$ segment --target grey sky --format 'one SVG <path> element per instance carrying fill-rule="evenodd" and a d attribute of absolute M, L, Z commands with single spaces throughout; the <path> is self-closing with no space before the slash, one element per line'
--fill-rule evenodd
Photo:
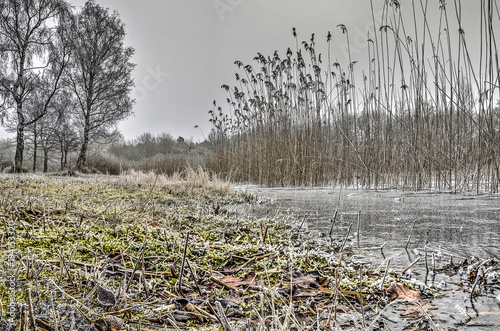
<path fill-rule="evenodd" d="M 234 85 L 234 73 L 238 71 L 233 61 L 238 60 L 251 65 L 253 57 L 259 52 L 270 56 L 276 49 L 283 55 L 287 48 L 296 45 L 291 32 L 292 27 L 296 27 L 299 41 L 309 40 L 311 34 L 315 33 L 318 52 L 326 52 L 326 35 L 330 30 L 333 35 L 332 57 L 345 65 L 345 38 L 337 24 L 345 24 L 349 30 L 354 58 L 366 56 L 365 43 L 367 29 L 372 27 L 370 1 L 365 0 L 145 0 L 96 0 L 103 6 L 118 11 L 122 20 L 126 25 L 126 44 L 135 48 L 136 52 L 133 61 L 137 64 L 134 76 L 136 87 L 133 94 L 137 101 L 134 110 L 135 115 L 120 124 L 120 128 L 126 139 L 132 139 L 144 132 L 158 133 L 169 132 L 175 137 L 180 136 L 201 140 L 204 136 L 194 126 L 198 124 L 206 136 L 210 129 L 208 112 L 215 98 L 222 105 L 227 95 L 219 86 L 223 84 Z M 385 0 L 373 0 L 377 13 Z M 430 0 L 432 11 L 438 11 L 438 0 Z M 69 0 L 77 7 L 83 6 L 86 0 Z M 465 1 L 467 7 L 476 1 Z M 401 1 L 402 7 L 411 1 Z M 0 135 L 5 136 L 3 129 Z"/>

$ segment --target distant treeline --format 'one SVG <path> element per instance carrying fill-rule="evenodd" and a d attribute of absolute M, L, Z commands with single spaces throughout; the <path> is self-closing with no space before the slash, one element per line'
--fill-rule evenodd
<path fill-rule="evenodd" d="M 144 133 L 130 141 L 124 141 L 116 142 L 110 145 L 108 152 L 114 156 L 133 161 L 136 161 L 160 155 L 169 154 L 201 154 L 206 153 L 206 148 L 207 144 L 201 145 L 181 137 L 174 138 L 170 133 L 163 133 L 156 136 L 150 133 Z"/>
<path fill-rule="evenodd" d="M 212 144 L 207 141 L 199 143 L 179 137 L 175 138 L 168 133 L 164 133 L 154 136 L 150 133 L 144 133 L 135 139 L 130 141 L 122 141 L 111 144 L 107 150 L 107 154 L 115 158 L 115 162 L 120 162 L 121 171 L 130 169 L 146 171 L 151 171 L 171 175 L 176 172 L 181 172 L 189 168 L 206 168 L 206 161 L 212 150 Z M 110 161 L 108 156 L 107 160 Z"/>
<path fill-rule="evenodd" d="M 170 175 L 188 168 L 206 167 L 206 161 L 212 150 L 212 145 L 209 141 L 197 142 L 181 137 L 174 138 L 170 133 L 162 133 L 155 136 L 150 133 L 144 133 L 136 138 L 128 141 L 118 136 L 115 142 L 94 146 L 89 152 L 87 167 L 83 171 L 113 174 L 119 174 L 124 171 L 134 169 L 134 170 L 153 171 Z M 28 152 L 25 166 L 32 165 L 26 170 L 35 171 L 57 171 L 61 169 L 61 158 L 67 158 L 65 170 L 75 170 L 78 148 L 69 149 L 67 154 L 60 151 L 55 144 L 45 153 L 42 146 L 37 146 L 40 150 L 35 154 L 32 139 L 27 139 L 26 148 Z M 13 158 L 15 145 L 11 139 L 0 139 L 0 170 L 7 171 L 13 166 Z M 42 152 L 43 157 L 36 160 L 32 156 L 38 154 Z"/>

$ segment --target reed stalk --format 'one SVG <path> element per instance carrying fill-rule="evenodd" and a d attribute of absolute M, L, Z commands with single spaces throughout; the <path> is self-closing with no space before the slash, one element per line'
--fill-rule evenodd
<path fill-rule="evenodd" d="M 297 185 L 334 185 L 380 189 L 399 188 L 415 190 L 436 188 L 457 191 L 497 192 L 500 182 L 500 169 L 498 158 L 500 151 L 500 109 L 498 101 L 500 94 L 500 75 L 496 34 L 500 21 L 495 0 L 477 1 L 478 17 L 468 16 L 472 20 L 479 20 L 479 30 L 464 31 L 469 22 L 462 16 L 462 0 L 452 2 L 415 0 L 404 4 L 394 0 L 384 1 L 370 0 L 373 27 L 367 32 L 366 54 L 353 53 L 348 26 L 341 24 L 326 36 L 327 52 L 326 61 L 317 50 L 318 39 L 313 35 L 300 43 L 295 28 L 293 32 L 295 47 L 268 55 L 257 53 L 252 64 L 237 62 L 236 84 L 222 86 L 229 94 L 224 108 L 215 102 L 210 114 L 213 127 L 210 137 L 216 152 L 206 163 L 207 167 L 221 174 L 231 174 L 232 180 L 274 186 Z M 342 38 L 346 45 L 346 56 L 340 61 L 332 38 Z M 480 40 L 479 46 L 471 50 L 471 40 Z"/>

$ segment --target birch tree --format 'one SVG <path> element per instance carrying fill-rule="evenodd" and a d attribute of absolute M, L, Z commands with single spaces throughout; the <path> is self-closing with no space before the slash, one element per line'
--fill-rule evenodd
<path fill-rule="evenodd" d="M 131 114 L 133 101 L 130 97 L 130 91 L 134 84 L 131 76 L 134 66 L 130 61 L 134 52 L 133 48 L 124 46 L 125 30 L 117 12 L 110 13 L 108 9 L 100 6 L 93 1 L 88 1 L 76 18 L 71 28 L 72 60 L 69 68 L 68 83 L 77 100 L 78 108 L 76 119 L 81 128 L 81 144 L 76 166 L 78 170 L 86 165 L 89 143 L 114 131 L 118 122 Z"/>
<path fill-rule="evenodd" d="M 64 44 L 62 35 L 65 30 L 63 23 L 68 15 L 68 8 L 66 2 L 62 0 L 0 0 L 0 105 L 2 109 L 2 118 L 14 125 L 16 133 L 16 146 L 14 170 L 19 173 L 22 168 L 25 141 L 24 132 L 26 127 L 33 124 L 46 114 L 51 101 L 60 88 L 61 78 L 69 56 L 69 49 Z M 46 85 L 50 85 L 40 107 L 30 106 L 30 96 Z"/>

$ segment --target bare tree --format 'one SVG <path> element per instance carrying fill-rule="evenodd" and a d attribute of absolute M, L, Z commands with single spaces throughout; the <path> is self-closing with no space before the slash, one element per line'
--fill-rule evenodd
<path fill-rule="evenodd" d="M 33 166 L 35 171 L 36 165 L 36 148 L 40 148 L 43 153 L 43 172 L 48 172 L 49 157 L 55 150 L 59 149 L 59 141 L 58 136 L 60 128 L 66 121 L 70 113 L 67 108 L 69 98 L 68 93 L 59 93 L 49 108 L 47 114 L 43 117 L 30 128 L 34 137 L 33 142 L 33 147 L 34 151 L 33 158 Z M 67 140 L 70 137 L 66 137 Z"/>
<path fill-rule="evenodd" d="M 108 136 L 116 127 L 117 122 L 130 115 L 134 101 L 130 98 L 130 92 L 133 85 L 131 74 L 134 67 L 130 60 L 134 52 L 133 48 L 124 46 L 125 31 L 124 26 L 116 12 L 111 14 L 108 9 L 100 6 L 93 1 L 88 1 L 78 15 L 71 28 L 71 36 L 70 41 L 73 47 L 72 59 L 68 77 L 68 83 L 77 99 L 79 107 L 78 115 L 76 120 L 82 129 L 82 140 L 79 155 L 77 161 L 77 168 L 81 169 L 86 163 L 89 143 L 93 140 Z"/>
<path fill-rule="evenodd" d="M 78 141 L 79 141 L 74 124 L 70 121 L 72 119 L 65 116 L 60 118 L 60 121 L 54 131 L 54 137 L 59 147 L 60 157 L 60 170 L 69 169 L 68 160 L 68 156 L 70 152 L 72 152 L 78 148 Z"/>
<path fill-rule="evenodd" d="M 64 90 L 57 98 L 53 106 L 54 113 L 57 114 L 51 130 L 51 137 L 58 147 L 60 154 L 60 170 L 69 170 L 68 159 L 68 155 L 70 152 L 74 152 L 78 149 L 80 138 L 79 140 L 78 130 L 75 123 L 75 110 L 78 106 L 75 98 L 69 90 Z"/>
<path fill-rule="evenodd" d="M 10 119 L 14 121 L 16 129 L 16 147 L 14 168 L 16 172 L 21 171 L 24 151 L 24 130 L 45 115 L 52 100 L 59 88 L 63 71 L 68 59 L 69 49 L 62 44 L 62 34 L 65 30 L 61 23 L 68 12 L 68 6 L 64 0 L 5 0 L 0 2 L 0 93 L 3 97 L 2 105 L 5 111 L 2 115 L 13 114 Z M 41 107 L 30 107 L 30 96 L 42 86 L 45 88 L 49 86 Z M 27 108 L 31 113 L 29 117 L 27 114 Z"/>

